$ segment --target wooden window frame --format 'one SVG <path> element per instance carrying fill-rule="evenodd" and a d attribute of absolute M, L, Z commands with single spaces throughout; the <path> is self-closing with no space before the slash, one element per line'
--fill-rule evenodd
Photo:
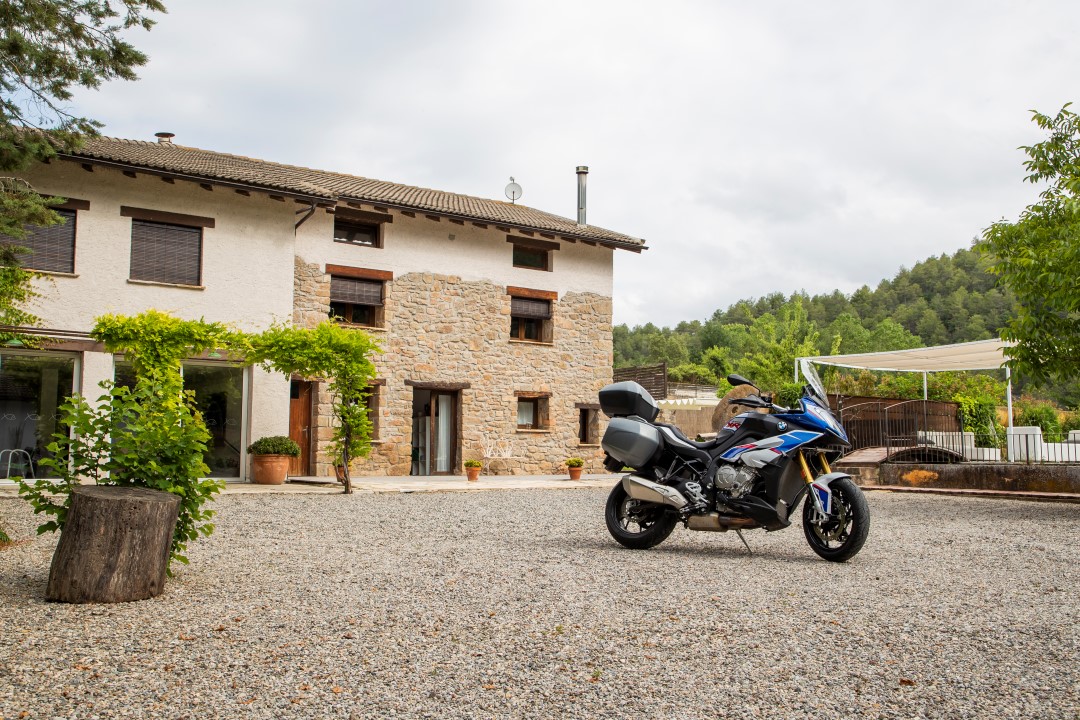
<path fill-rule="evenodd" d="M 519 237 L 507 237 L 507 242 L 513 246 L 512 253 L 512 265 L 516 268 L 549 272 L 553 271 L 553 252 L 561 249 L 558 243 Z M 544 259 L 543 267 L 539 267 L 529 264 L 520 264 L 514 256 L 519 251 L 542 252 Z"/>
<path fill-rule="evenodd" d="M 511 299 L 510 328 L 509 340 L 516 342 L 529 343 L 543 345 L 553 345 L 553 338 L 554 318 L 557 296 L 556 292 L 517 287 L 509 286 L 506 290 Z M 543 301 L 548 303 L 548 318 L 541 318 L 514 314 L 513 307 L 515 298 Z M 537 325 L 536 338 L 527 337 L 529 327 Z"/>
<path fill-rule="evenodd" d="M 357 247 L 380 249 L 383 248 L 383 223 L 368 221 L 364 219 L 345 216 L 339 217 L 335 214 L 333 236 L 334 242 Z M 373 243 L 365 243 L 338 237 L 338 225 L 370 231 L 373 237 Z"/>
<path fill-rule="evenodd" d="M 387 277 L 392 278 L 392 273 L 381 271 L 372 271 L 359 268 L 351 268 L 343 266 L 327 265 L 326 269 L 331 278 L 331 286 L 335 277 L 365 280 L 371 282 L 377 282 L 381 284 L 382 302 L 378 305 L 374 305 L 359 303 L 352 303 L 341 300 L 335 300 L 332 291 L 329 299 L 328 316 L 332 318 L 337 317 L 342 324 L 359 328 L 380 329 L 385 326 L 385 302 Z M 358 321 L 353 314 L 362 308 L 365 314 L 371 314 L 367 320 Z M 344 314 L 335 314 L 335 304 L 344 310 Z"/>
<path fill-rule="evenodd" d="M 599 435 L 599 409 L 597 408 L 579 405 L 578 437 L 579 445 L 590 446 L 599 445 L 600 440 Z"/>
<path fill-rule="evenodd" d="M 69 202 L 59 206 L 53 206 L 53 210 L 65 217 L 66 222 L 60 225 L 46 227 L 26 226 L 29 235 L 22 240 L 11 240 L 5 244 L 27 248 L 30 252 L 20 254 L 22 264 L 26 269 L 46 274 L 75 275 L 76 241 L 79 209 L 85 209 L 81 204 Z M 34 266 L 34 255 L 44 250 L 42 255 L 57 256 L 70 253 L 70 261 L 65 256 L 63 268 Z M 45 247 L 46 243 L 50 243 L 56 247 Z M 39 240 L 35 243 L 34 235 L 39 236 Z M 41 247 L 32 247 L 39 243 Z"/>
<path fill-rule="evenodd" d="M 376 379 L 369 385 L 366 390 L 368 394 L 365 401 L 368 411 L 368 416 L 372 426 L 371 433 L 371 442 L 378 442 L 380 439 L 380 418 L 382 401 L 381 396 L 381 388 L 385 383 L 385 379 Z"/>
<path fill-rule="evenodd" d="M 204 236 L 204 228 L 213 226 L 213 219 L 198 218 L 170 213 L 161 213 L 154 211 L 139 211 L 135 209 L 122 207 L 122 214 L 132 218 L 128 282 L 141 283 L 189 288 L 203 288 Z M 197 265 L 195 269 L 195 282 L 181 282 L 153 277 L 133 277 L 136 252 L 136 228 L 147 225 L 168 228 L 177 228 L 186 232 L 198 232 Z M 179 219 L 200 220 L 199 224 L 186 224 L 175 221 Z"/>

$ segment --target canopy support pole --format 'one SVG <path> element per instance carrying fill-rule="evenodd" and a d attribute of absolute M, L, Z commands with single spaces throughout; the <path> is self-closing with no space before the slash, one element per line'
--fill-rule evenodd
<path fill-rule="evenodd" d="M 927 372 L 924 370 L 922 374 L 923 378 L 923 390 L 924 396 L 923 398 L 925 402 L 928 398 L 928 393 Z"/>
<path fill-rule="evenodd" d="M 1007 393 L 1007 407 L 1008 427 L 1013 428 L 1013 411 L 1012 394 L 1011 371 L 1010 367 L 1006 367 Z"/>

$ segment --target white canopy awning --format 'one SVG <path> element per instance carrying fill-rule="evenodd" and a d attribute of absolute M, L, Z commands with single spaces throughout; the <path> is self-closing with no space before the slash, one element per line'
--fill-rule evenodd
<path fill-rule="evenodd" d="M 995 339 L 913 349 L 843 355 L 823 356 L 805 358 L 815 363 L 843 367 L 887 371 L 928 372 L 1001 369 L 1006 359 L 1003 353 L 1003 348 L 1011 346 L 1013 342 Z"/>

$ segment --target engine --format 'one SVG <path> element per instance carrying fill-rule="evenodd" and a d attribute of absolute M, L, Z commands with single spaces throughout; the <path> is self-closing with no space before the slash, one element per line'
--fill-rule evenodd
<path fill-rule="evenodd" d="M 749 490 L 753 482 L 757 477 L 757 470 L 740 465 L 723 464 L 717 469 L 714 479 L 714 486 L 718 492 L 733 498 L 738 498 Z"/>

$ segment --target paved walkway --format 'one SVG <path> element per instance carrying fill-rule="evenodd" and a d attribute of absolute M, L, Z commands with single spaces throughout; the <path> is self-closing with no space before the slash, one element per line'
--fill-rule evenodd
<path fill-rule="evenodd" d="M 571 481 L 565 476 L 481 476 L 477 482 L 468 482 L 464 476 L 392 476 L 378 477 L 364 476 L 352 478 L 354 492 L 389 493 L 435 492 L 475 492 L 491 490 L 538 489 L 611 488 L 621 475 L 596 474 L 584 475 L 580 481 Z M 317 493 L 330 494 L 342 492 L 342 486 L 330 477 L 290 479 L 285 485 L 259 485 L 248 483 L 231 483 L 226 486 L 225 494 L 276 493 Z"/>

